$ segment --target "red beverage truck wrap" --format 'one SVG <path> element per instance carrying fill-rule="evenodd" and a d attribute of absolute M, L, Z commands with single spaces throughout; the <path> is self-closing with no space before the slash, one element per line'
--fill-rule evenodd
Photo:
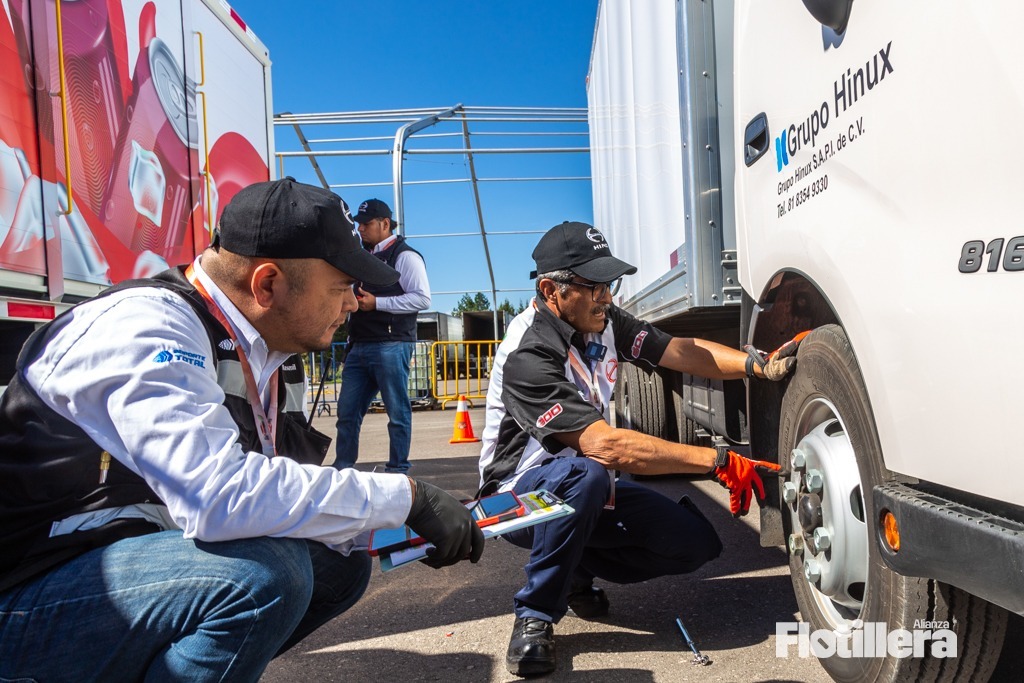
<path fill-rule="evenodd" d="M 190 0 L 168 3 L 145 0 L 0 0 L 0 189 L 0 327 L 6 340 L 0 359 L 0 386 L 8 382 L 19 346 L 35 326 L 119 280 L 153 274 L 169 266 L 190 262 L 207 244 L 222 207 L 242 186 L 271 178 L 273 149 L 269 55 L 266 48 L 233 9 L 221 0 Z"/>

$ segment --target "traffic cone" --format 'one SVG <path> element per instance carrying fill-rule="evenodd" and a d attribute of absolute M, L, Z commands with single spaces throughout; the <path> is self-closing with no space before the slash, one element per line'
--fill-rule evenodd
<path fill-rule="evenodd" d="M 453 436 L 450 442 L 451 444 L 460 443 L 471 443 L 481 441 L 474 434 L 468 410 L 466 399 L 464 395 L 459 395 L 454 425 Z"/>

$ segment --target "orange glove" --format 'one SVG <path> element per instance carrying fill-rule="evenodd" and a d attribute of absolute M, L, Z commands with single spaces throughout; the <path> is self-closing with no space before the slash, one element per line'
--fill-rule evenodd
<path fill-rule="evenodd" d="M 763 353 L 751 345 L 746 345 L 742 348 L 749 356 L 746 363 L 746 370 L 748 377 L 754 378 L 753 366 L 756 365 L 761 368 L 764 378 L 773 381 L 778 381 L 784 378 L 796 363 L 796 353 L 800 342 L 810 333 L 809 329 L 798 334 L 765 357 Z"/>
<path fill-rule="evenodd" d="M 752 495 L 756 486 L 759 501 L 765 499 L 765 493 L 760 473 L 766 474 L 780 472 L 780 465 L 766 461 L 749 459 L 730 450 L 720 449 L 716 461 L 716 466 L 713 471 L 720 484 L 728 488 L 730 492 L 730 509 L 734 517 L 746 515 L 749 509 Z"/>

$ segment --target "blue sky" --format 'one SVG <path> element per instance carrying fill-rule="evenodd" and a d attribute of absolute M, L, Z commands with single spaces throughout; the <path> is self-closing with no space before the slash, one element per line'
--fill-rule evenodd
<path fill-rule="evenodd" d="M 353 1 L 303 0 L 288 4 L 266 0 L 232 0 L 231 5 L 267 46 L 272 60 L 274 112 L 302 113 L 448 107 L 457 104 L 482 107 L 586 107 L 586 78 L 598 0 L 435 1 L 419 2 L 396 0 Z M 416 235 L 479 232 L 471 185 L 462 184 L 406 186 L 405 199 L 406 234 L 425 257 L 433 291 L 476 290 L 490 292 L 480 237 L 416 239 Z M 563 220 L 593 221 L 589 180 L 547 182 L 483 183 L 479 186 L 487 232 L 544 230 Z M 589 176 L 588 154 L 477 155 L 476 168 L 479 177 Z M 540 235 L 491 236 L 490 245 L 498 289 L 530 289 L 531 252 Z M 391 158 L 384 155 L 321 160 L 329 183 L 361 183 L 391 181 Z M 468 177 L 465 156 L 409 155 L 405 165 L 406 180 Z M 509 138 L 473 136 L 474 147 L 495 147 L 503 145 L 585 147 L 587 137 Z M 393 135 L 400 123 L 375 127 L 309 127 L 304 131 L 309 138 Z M 353 208 L 368 197 L 379 197 L 393 205 L 391 187 L 335 189 Z M 306 182 L 318 182 L 306 160 L 288 159 L 284 172 Z M 290 129 L 277 127 L 276 144 L 279 151 L 298 149 Z M 435 295 L 432 309 L 450 313 L 460 295 Z M 416 146 L 462 147 L 460 137 L 412 142 Z M 473 132 L 524 130 L 512 124 L 476 124 Z M 499 292 L 498 299 L 509 298 L 514 305 L 529 298 L 529 292 Z M 585 127 L 554 124 L 533 130 L 585 132 Z M 347 144 L 368 149 L 391 148 L 388 141 Z M 457 131 L 451 125 L 424 133 Z"/>

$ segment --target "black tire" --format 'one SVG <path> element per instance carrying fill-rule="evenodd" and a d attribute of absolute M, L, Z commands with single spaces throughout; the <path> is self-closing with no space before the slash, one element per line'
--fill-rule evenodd
<path fill-rule="evenodd" d="M 701 425 L 684 414 L 683 398 L 680 394 L 673 392 L 672 397 L 679 442 L 683 444 L 702 447 L 712 447 L 712 441 L 710 436 L 700 434 Z"/>
<path fill-rule="evenodd" d="M 616 427 L 631 429 L 663 439 L 669 438 L 664 387 L 661 377 L 655 372 L 631 363 L 619 363 L 618 368 L 618 375 L 615 392 Z"/>
<path fill-rule="evenodd" d="M 1006 630 L 1006 611 L 956 588 L 927 579 L 900 576 L 888 569 L 879 556 L 874 534 L 876 515 L 870 490 L 893 475 L 885 469 L 869 399 L 853 350 L 843 329 L 833 324 L 815 330 L 801 342 L 797 364 L 785 391 L 780 417 L 779 452 L 786 459 L 797 445 L 808 461 L 804 470 L 817 469 L 825 476 L 820 494 L 821 526 L 832 532 L 830 548 L 814 554 L 813 543 L 801 553 L 790 553 L 790 570 L 800 613 L 811 630 L 857 630 L 857 622 L 885 622 L 887 630 L 913 629 L 915 621 L 948 622 L 957 636 L 956 658 L 933 658 L 930 647 L 925 647 L 925 657 L 829 657 L 818 659 L 831 677 L 840 682 L 946 681 L 987 681 L 997 661 Z M 795 469 L 788 480 L 800 487 L 795 503 L 780 502 L 787 539 L 794 531 L 806 543 L 811 539 L 796 513 L 799 503 L 815 502 L 806 481 Z M 804 571 L 812 560 L 819 570 L 826 566 L 830 572 L 812 583 Z M 859 586 L 856 580 L 862 573 L 864 580 Z"/>

